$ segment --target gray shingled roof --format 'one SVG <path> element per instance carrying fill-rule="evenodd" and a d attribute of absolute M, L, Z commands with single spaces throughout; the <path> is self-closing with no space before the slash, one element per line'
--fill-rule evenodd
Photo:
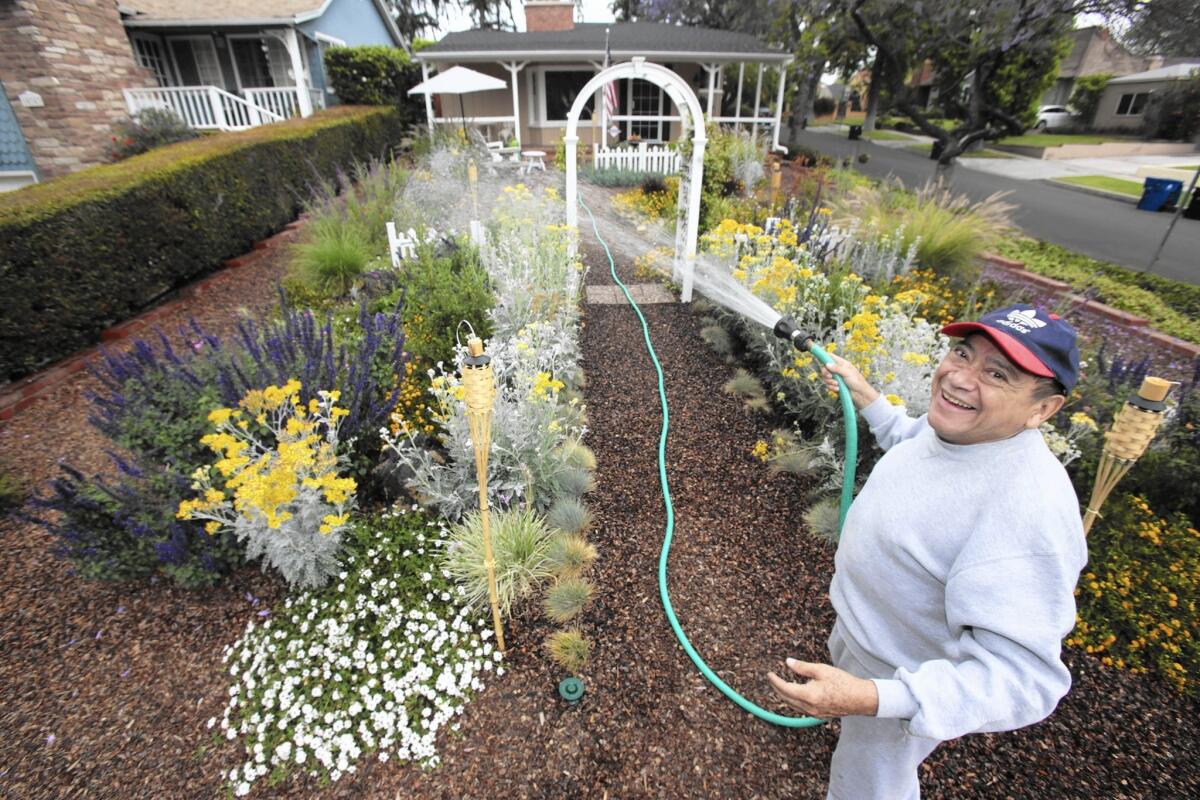
<path fill-rule="evenodd" d="M 790 54 L 768 47 L 751 35 L 737 32 L 650 22 L 628 23 L 578 23 L 569 31 L 510 32 L 489 30 L 475 30 L 447 34 L 441 41 L 417 53 L 418 59 L 436 61 L 454 60 L 467 54 L 485 56 L 509 53 L 564 53 L 602 58 L 605 50 L 605 28 L 611 29 L 610 44 L 614 58 L 653 54 L 704 54 L 718 57 L 750 54 L 764 56 L 771 60 L 788 59 Z"/>

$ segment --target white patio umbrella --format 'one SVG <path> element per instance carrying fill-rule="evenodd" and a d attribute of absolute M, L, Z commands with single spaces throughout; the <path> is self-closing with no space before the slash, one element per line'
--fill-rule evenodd
<path fill-rule="evenodd" d="M 428 79 L 410 89 L 408 94 L 458 94 L 460 103 L 460 116 L 465 137 L 466 133 L 462 94 L 507 88 L 508 84 L 503 80 L 460 66 L 455 66 Z"/>

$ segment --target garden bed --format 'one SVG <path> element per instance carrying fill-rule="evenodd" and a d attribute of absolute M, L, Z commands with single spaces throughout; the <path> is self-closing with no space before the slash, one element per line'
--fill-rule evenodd
<path fill-rule="evenodd" d="M 577 671 L 588 691 L 577 708 L 560 701 L 554 688 L 567 673 L 546 654 L 545 643 L 555 627 L 543 617 L 537 595 L 517 604 L 508 624 L 505 674 L 493 676 L 437 740 L 436 768 L 365 754 L 332 785 L 303 771 L 246 779 L 251 796 L 303 798 L 621 797 L 822 797 L 837 724 L 797 731 L 775 728 L 740 711 L 701 678 L 670 632 L 659 601 L 656 568 L 666 521 L 655 466 L 660 419 L 655 378 L 636 317 L 623 305 L 591 305 L 586 308 L 578 362 L 586 372 L 587 436 L 597 460 L 588 539 L 600 553 L 589 573 L 596 594 L 576 624 L 593 646 L 589 664 Z M 277 574 L 243 569 L 204 593 L 183 591 L 161 578 L 108 585 L 81 580 L 50 556 L 52 538 L 29 525 L 5 519 L 0 679 L 7 688 L 0 753 L 2 793 L 22 797 L 211 797 L 233 788 L 253 738 L 214 726 L 234 689 L 254 689 L 241 677 L 231 683 L 222 651 L 272 621 L 285 628 L 287 590 Z M 672 601 L 695 647 L 724 680 L 761 706 L 780 710 L 764 676 L 787 655 L 826 661 L 825 642 L 833 617 L 827 594 L 834 550 L 803 521 L 811 479 L 771 473 L 756 450 L 781 421 L 722 391 L 735 367 L 710 351 L 701 334 L 709 324 L 682 304 L 661 304 L 644 309 L 665 375 L 673 426 L 666 456 L 677 518 L 669 572 Z M 1017 733 L 973 736 L 942 746 L 921 768 L 924 797 L 995 797 L 998 784 L 1014 797 L 1189 796 L 1200 790 L 1200 708 L 1160 679 L 1103 666 L 1098 657 L 1066 649 L 1075 687 L 1048 721 Z M 53 476 L 57 458 L 67 456 L 86 469 L 106 470 L 106 440 L 85 423 L 94 378 L 79 375 L 0 430 L 6 467 L 36 487 Z M 247 282 L 195 297 L 179 316 L 194 315 L 212 331 L 229 334 L 243 303 L 262 313 L 274 304 L 273 283 L 283 266 L 268 256 L 234 274 Z M 561 226 L 518 223 L 512 216 L 489 235 L 512 246 L 526 234 L 549 249 L 513 250 L 518 260 L 546 257 L 547 274 L 561 274 L 553 246 Z M 607 260 L 584 224 L 583 247 L 592 285 L 610 285 Z M 600 229 L 611 240 L 637 244 L 645 237 L 611 218 Z M 557 402 L 556 380 L 541 372 L 531 394 Z M 506 187 L 509 215 L 532 202 L 525 187 Z M 635 251 L 617 249 L 620 275 L 633 283 Z M 577 328 L 569 313 L 554 335 L 573 340 Z M 493 282 L 519 282 L 519 271 L 490 272 Z M 507 344 L 520 351 L 527 328 Z M 510 285 L 499 297 L 520 300 Z M 499 258 L 495 242 L 482 260 Z"/>

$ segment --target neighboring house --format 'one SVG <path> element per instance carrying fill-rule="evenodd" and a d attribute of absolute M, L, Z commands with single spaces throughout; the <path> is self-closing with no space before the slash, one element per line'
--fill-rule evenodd
<path fill-rule="evenodd" d="M 777 146 L 787 65 L 792 61 L 792 55 L 766 46 L 748 34 L 658 23 L 575 23 L 573 2 L 525 2 L 526 32 L 481 30 L 453 33 L 415 54 L 427 79 L 437 69 L 459 65 L 503 79 L 506 89 L 462 96 L 463 110 L 468 123 L 483 129 L 489 138 L 518 141 L 522 147 L 554 148 L 563 135 L 569 110 L 579 91 L 605 65 L 607 29 L 612 64 L 638 57 L 670 67 L 693 86 L 710 120 L 766 132 Z M 601 91 L 588 101 L 578 132 L 583 143 L 636 139 L 645 142 L 670 142 L 681 133 L 681 118 L 664 91 L 646 80 L 630 79 L 618 81 L 619 107 L 610 119 L 604 114 Z M 426 106 L 431 124 L 459 122 L 459 96 L 435 95 Z M 776 99 L 762 97 L 761 76 L 769 69 L 779 70 Z M 735 87 L 724 85 L 723 71 L 734 63 L 741 79 Z M 606 129 L 615 127 L 619 131 L 614 138 Z"/>
<path fill-rule="evenodd" d="M 1108 73 L 1118 77 L 1140 72 L 1156 65 L 1149 59 L 1133 55 L 1114 39 L 1108 30 L 1098 25 L 1073 31 L 1071 50 L 1060 63 L 1057 76 L 1052 87 L 1045 92 L 1041 100 L 1041 105 L 1064 106 L 1068 104 L 1077 78 L 1097 74 Z"/>
<path fill-rule="evenodd" d="M 105 161 L 113 124 L 148 106 L 172 107 L 192 125 L 202 129 L 239 129 L 313 111 L 331 102 L 322 68 L 322 52 L 331 45 L 400 44 L 400 36 L 382 0 L 0 0 L 0 80 L 8 103 L 0 106 L 0 186 L 14 189 L 19 182 L 54 177 Z"/>
<path fill-rule="evenodd" d="M 1177 81 L 1189 79 L 1200 73 L 1200 60 L 1190 63 L 1182 63 L 1125 76 L 1111 80 L 1106 87 L 1097 108 L 1094 124 L 1097 129 L 1116 129 L 1120 128 L 1137 129 L 1142 126 L 1144 110 L 1151 94 L 1168 88 Z"/>
<path fill-rule="evenodd" d="M 160 89 L 128 88 L 125 93 L 131 114 L 150 106 L 170 106 L 194 128 L 239 129 L 294 116 L 305 116 L 326 105 L 329 92 L 323 69 L 323 51 L 332 45 L 401 44 L 400 35 L 382 0 L 119 0 L 118 6 L 138 63 L 153 72 Z"/>

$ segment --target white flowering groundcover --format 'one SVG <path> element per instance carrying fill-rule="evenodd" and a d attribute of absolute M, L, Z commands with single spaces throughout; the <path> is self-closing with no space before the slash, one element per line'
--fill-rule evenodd
<path fill-rule="evenodd" d="M 471 692 L 481 690 L 486 673 L 504 674 L 486 619 L 470 617 L 460 604 L 463 589 L 452 584 L 436 562 L 446 534 L 444 525 L 414 510 L 397 509 L 358 521 L 347 533 L 343 572 L 326 589 L 296 595 L 285 602 L 277 618 L 249 624 L 241 639 L 225 651 L 225 660 L 233 681 L 223 718 L 208 721 L 229 739 L 243 738 L 247 761 L 226 775 L 234 795 L 243 796 L 264 776 L 274 785 L 296 769 L 331 782 L 356 769 L 355 763 L 365 754 L 376 753 L 381 761 L 395 758 L 436 767 L 435 735 L 464 709 Z"/>

